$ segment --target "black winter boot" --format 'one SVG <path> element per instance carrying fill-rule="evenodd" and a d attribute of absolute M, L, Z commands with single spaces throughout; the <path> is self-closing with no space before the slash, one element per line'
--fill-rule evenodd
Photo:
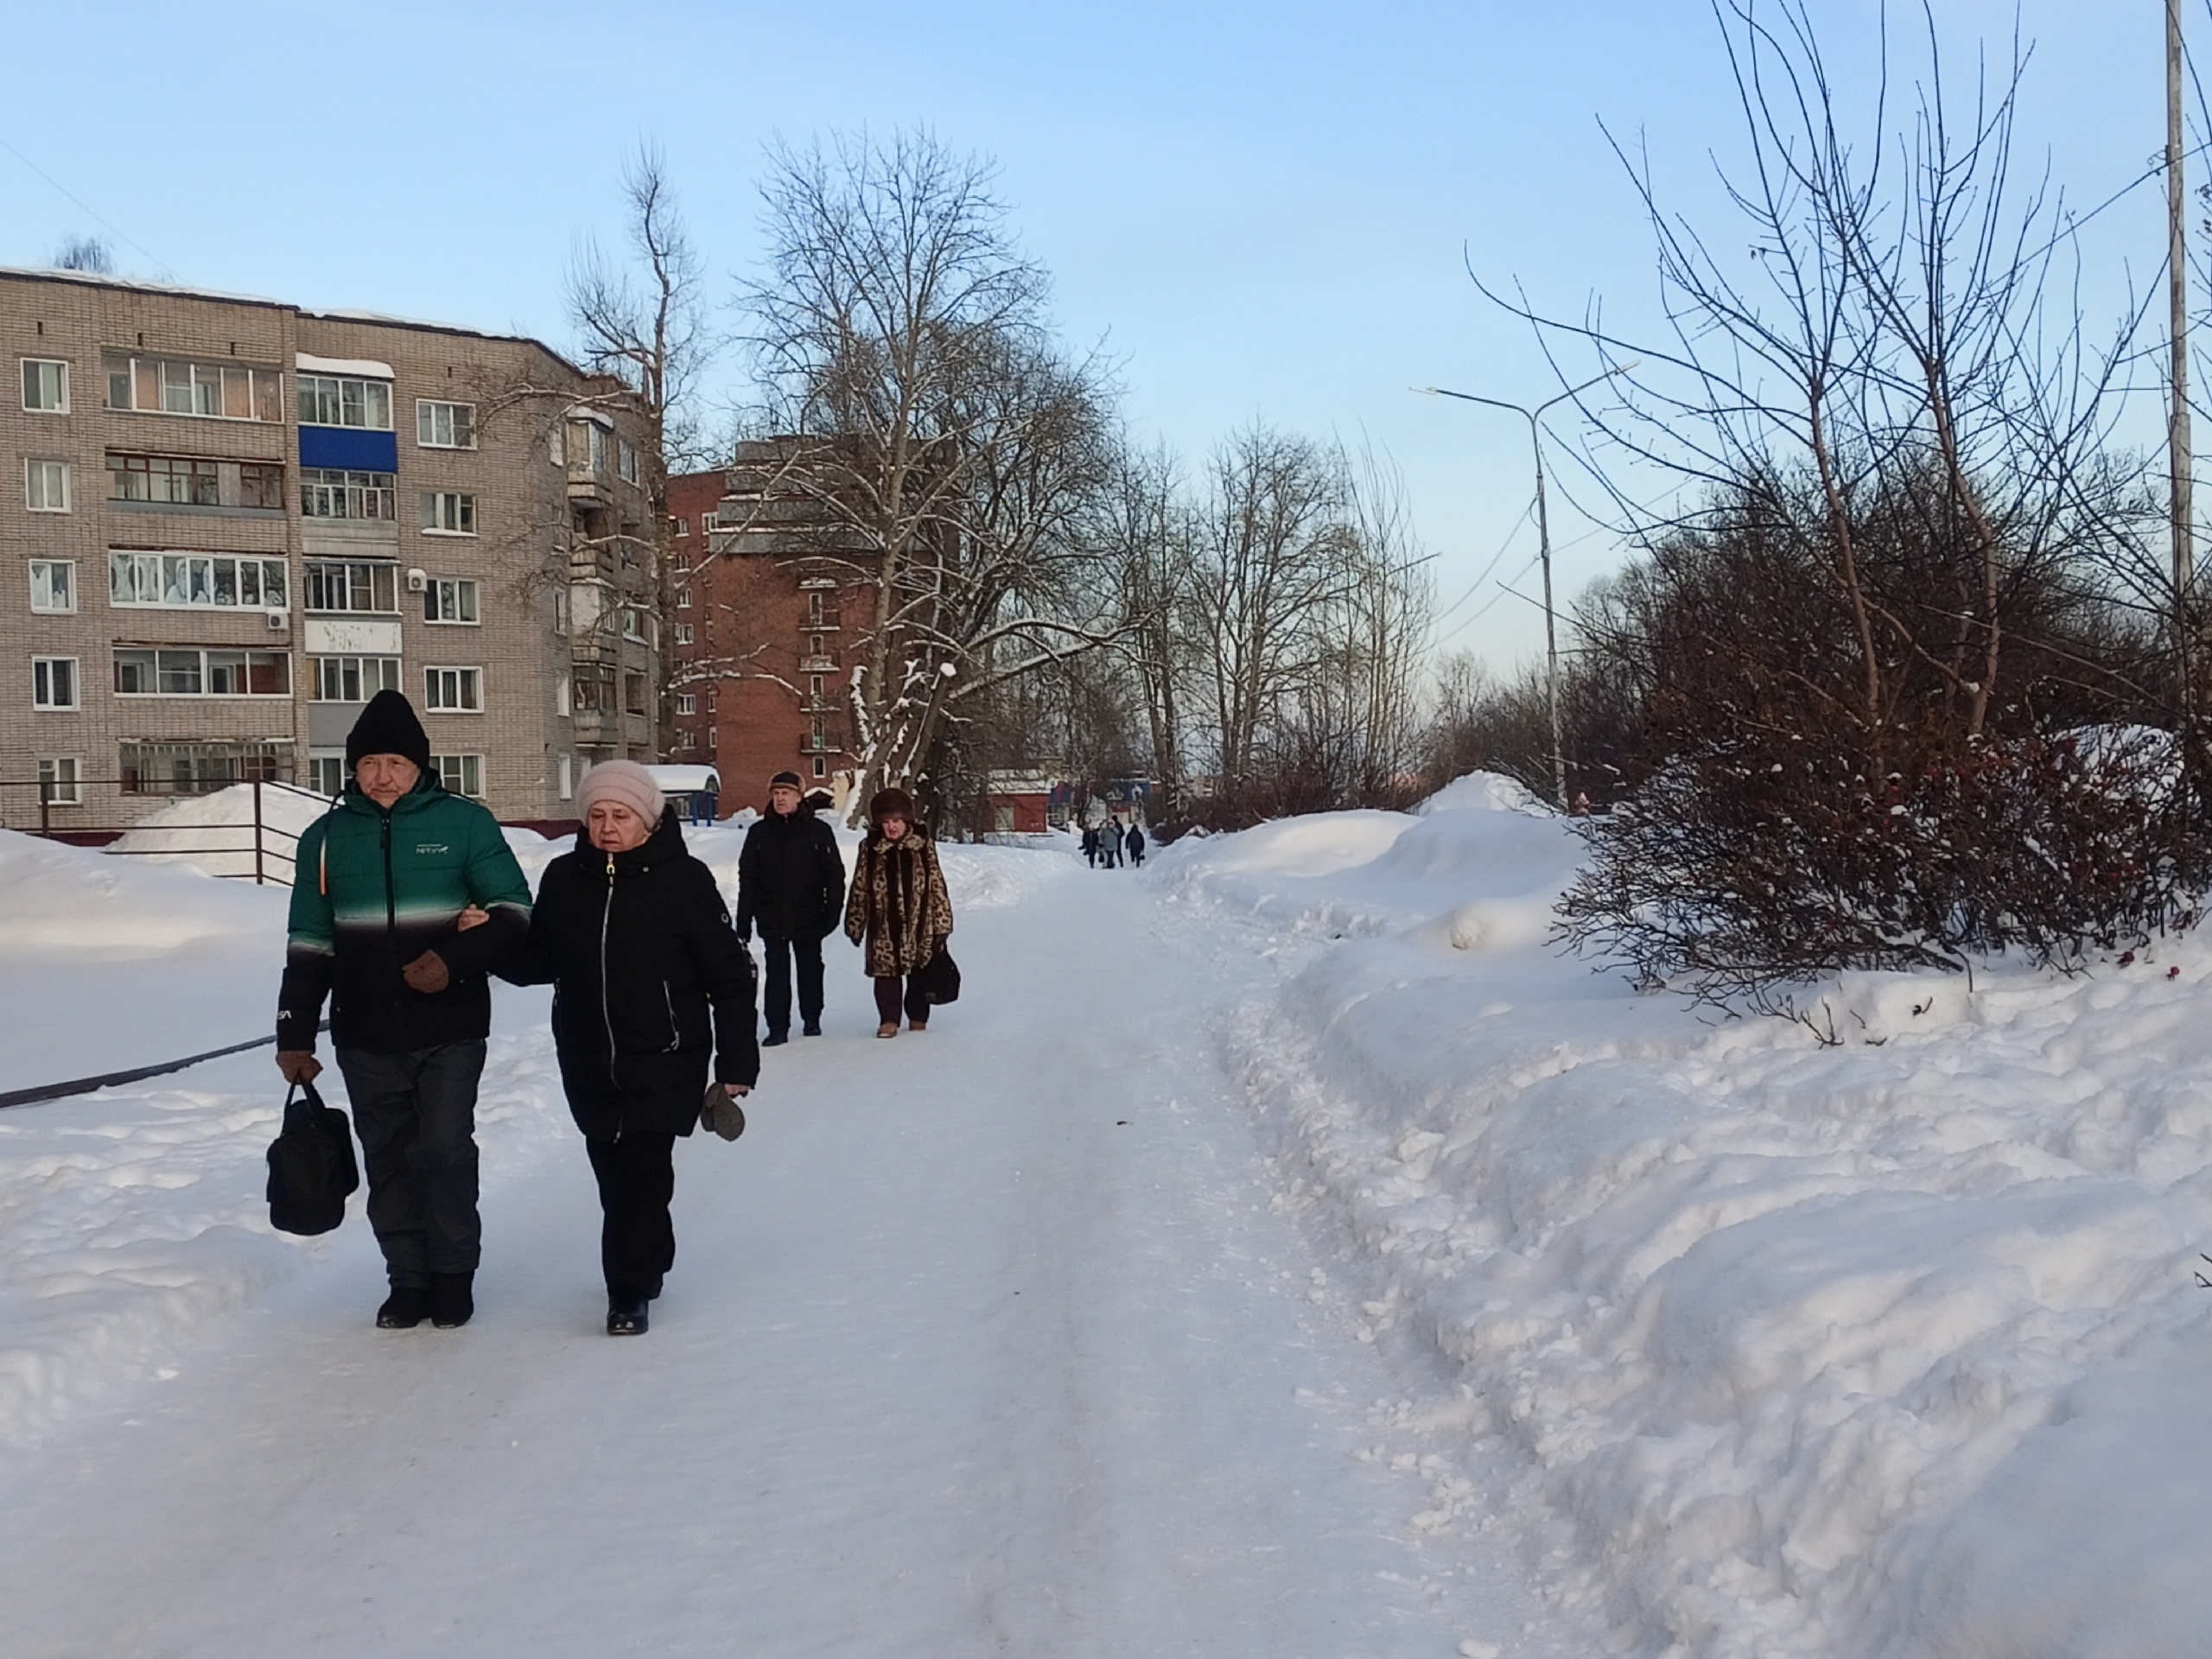
<path fill-rule="evenodd" d="M 807 1020 L 803 1024 L 803 1036 L 816 1037 L 822 1035 L 822 1029 L 818 1018 Z"/>
<path fill-rule="evenodd" d="M 441 1329 L 453 1329 L 467 1325 L 473 1316 L 473 1273 L 432 1273 L 427 1306 L 433 1325 Z"/>
<path fill-rule="evenodd" d="M 396 1330 L 416 1328 L 430 1313 L 429 1293 L 423 1287 L 392 1286 L 389 1295 L 377 1313 L 375 1324 L 378 1329 Z"/>
<path fill-rule="evenodd" d="M 625 1287 L 610 1288 L 606 1329 L 610 1336 L 645 1334 L 650 1324 L 647 1297 L 639 1289 Z"/>

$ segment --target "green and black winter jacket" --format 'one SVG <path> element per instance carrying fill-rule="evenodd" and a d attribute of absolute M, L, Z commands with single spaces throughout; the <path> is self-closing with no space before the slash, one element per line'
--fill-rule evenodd
<path fill-rule="evenodd" d="M 489 976 L 526 938 L 531 903 L 528 884 L 489 810 L 447 791 L 428 772 L 386 812 L 350 784 L 337 804 L 301 836 L 289 913 L 288 948 L 277 1013 L 277 1046 L 283 1050 L 313 1050 L 325 995 L 330 996 L 333 1046 L 405 1052 L 487 1036 L 490 1019 Z M 420 994 L 406 985 L 400 970 L 426 950 L 435 950 L 448 969 L 449 985 L 439 994 Z M 472 903 L 490 912 L 491 922 L 462 933 L 455 925 L 461 911 Z"/>

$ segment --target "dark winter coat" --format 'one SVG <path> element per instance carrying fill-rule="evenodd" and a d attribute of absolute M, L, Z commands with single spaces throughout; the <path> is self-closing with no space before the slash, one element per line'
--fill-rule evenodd
<path fill-rule="evenodd" d="M 938 942 L 954 931 L 951 906 L 933 844 L 919 829 L 911 826 L 895 843 L 873 828 L 857 852 L 844 929 L 854 943 L 866 942 L 865 969 L 874 978 L 908 974 L 922 967 L 935 953 Z"/>
<path fill-rule="evenodd" d="M 1125 844 L 1131 859 L 1135 861 L 1141 861 L 1146 847 L 1146 841 L 1140 829 L 1132 824 L 1126 836 Z"/>
<path fill-rule="evenodd" d="M 750 954 L 738 939 L 711 872 L 687 851 L 672 807 L 643 845 L 611 855 L 592 846 L 582 830 L 575 849 L 552 861 L 543 876 L 522 961 L 508 976 L 518 983 L 555 983 L 553 1031 L 563 1085 L 577 1126 L 592 1140 L 613 1140 L 630 1130 L 690 1135 L 696 1123 L 712 1059 L 716 1081 L 751 1085 L 759 1077 L 754 972 Z"/>
<path fill-rule="evenodd" d="M 487 973 L 497 971 L 524 939 L 530 911 L 529 887 L 494 818 L 483 805 L 448 792 L 428 771 L 387 811 L 350 784 L 333 810 L 308 828 L 298 842 L 277 1020 L 278 1048 L 312 1052 L 326 995 L 330 998 L 333 1046 L 404 1052 L 486 1037 L 491 1019 Z M 441 993 L 420 993 L 405 985 L 401 969 L 427 950 L 435 950 L 448 966 L 449 983 Z M 455 926 L 460 912 L 472 903 L 490 912 L 491 921 L 463 934 Z"/>
<path fill-rule="evenodd" d="M 749 828 L 741 854 L 736 927 L 740 938 L 749 938 L 756 928 L 765 938 L 817 939 L 825 938 L 837 927 L 845 896 L 845 869 L 831 828 L 816 817 L 812 808 L 803 801 L 791 815 L 770 811 Z"/>

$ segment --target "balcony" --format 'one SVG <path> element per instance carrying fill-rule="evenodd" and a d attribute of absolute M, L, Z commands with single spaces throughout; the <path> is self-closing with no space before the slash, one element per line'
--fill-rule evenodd
<path fill-rule="evenodd" d="M 570 504 L 604 507 L 611 504 L 613 497 L 610 480 L 586 466 L 571 465 L 567 470 L 567 498 Z"/>
<path fill-rule="evenodd" d="M 837 672 L 837 664 L 833 658 L 827 656 L 807 656 L 801 658 L 799 667 L 801 673 Z"/>

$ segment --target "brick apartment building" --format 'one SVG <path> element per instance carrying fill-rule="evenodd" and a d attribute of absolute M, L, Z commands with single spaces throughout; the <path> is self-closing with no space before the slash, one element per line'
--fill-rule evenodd
<path fill-rule="evenodd" d="M 126 823 L 170 798 L 258 777 L 331 790 L 341 774 L 344 737 L 362 702 L 382 686 L 402 688 L 422 713 L 443 781 L 509 819 L 566 818 L 578 772 L 614 754 L 651 760 L 658 668 L 649 602 L 652 527 L 628 420 L 584 400 L 607 390 L 537 341 L 55 271 L 0 270 L 0 327 L 10 383 L 0 397 L 0 548 L 13 589 L 0 593 L 0 653 L 15 690 L 0 698 L 0 824 L 36 823 L 42 792 L 56 827 Z"/>
<path fill-rule="evenodd" d="M 765 801 L 768 778 L 791 769 L 844 808 L 855 769 L 849 697 L 854 661 L 843 616 L 861 614 L 857 567 L 835 555 L 836 536 L 817 505 L 788 480 L 789 444 L 783 440 L 741 442 L 727 467 L 671 479 L 669 501 L 677 582 L 668 655 L 675 704 L 673 761 L 712 761 L 721 772 L 724 814 Z"/>

